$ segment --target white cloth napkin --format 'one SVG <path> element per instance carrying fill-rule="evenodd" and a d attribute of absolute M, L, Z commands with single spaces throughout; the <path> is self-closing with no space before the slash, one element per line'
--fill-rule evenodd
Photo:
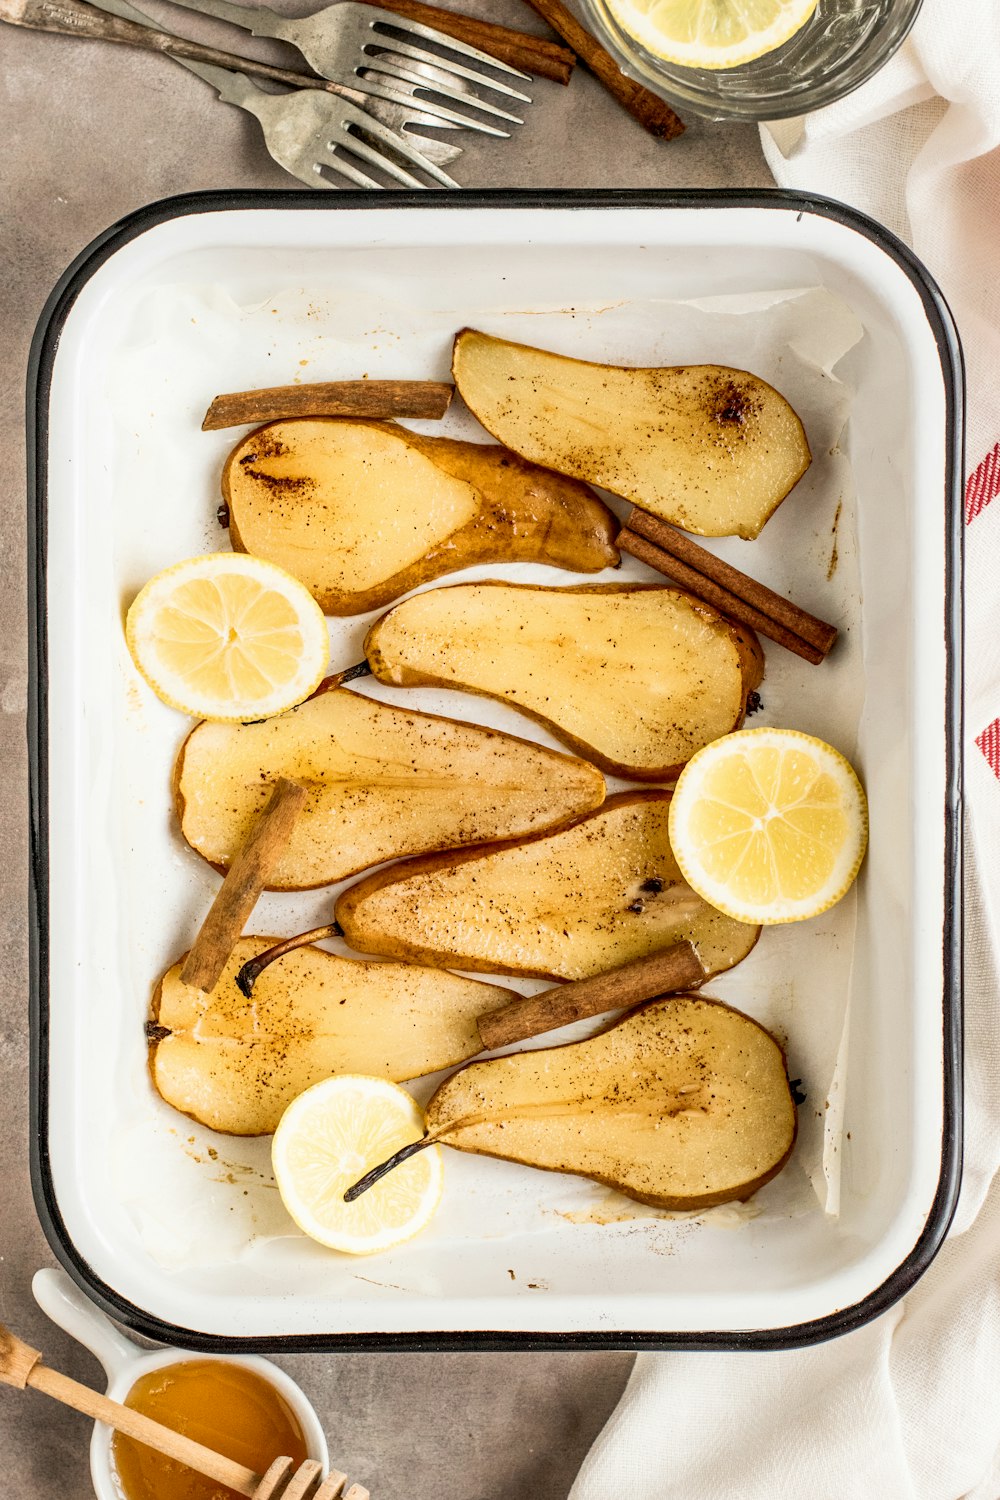
<path fill-rule="evenodd" d="M 908 240 L 942 286 L 963 337 L 968 375 L 966 522 L 966 1137 L 963 1191 L 950 1238 L 914 1291 L 881 1318 L 853 1334 L 809 1350 L 758 1354 L 672 1354 L 640 1356 L 622 1401 L 582 1467 L 570 1500 L 768 1500 L 791 1494 L 822 1500 L 997 1500 L 1000 1495 L 1000 1179 L 1000 792 L 1000 0 L 927 0 L 910 39 L 887 66 L 854 95 L 812 116 L 761 130 L 765 154 L 778 184 L 826 194 L 861 208 Z"/>

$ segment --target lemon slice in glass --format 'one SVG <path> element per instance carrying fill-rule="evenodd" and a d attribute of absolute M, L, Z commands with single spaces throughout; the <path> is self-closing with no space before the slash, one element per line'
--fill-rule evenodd
<path fill-rule="evenodd" d="M 743 65 L 783 45 L 801 29 L 815 12 L 818 0 L 606 0 L 610 11 L 621 27 L 654 55 L 667 61 L 691 68 L 722 69 Z"/>
<path fill-rule="evenodd" d="M 220 553 L 197 557 L 172 566 L 151 579 L 138 594 L 127 614 L 126 639 L 135 664 L 157 695 L 167 704 L 195 717 L 227 721 L 262 719 L 281 712 L 308 698 L 322 679 L 329 661 L 329 635 L 322 610 L 301 583 L 276 565 L 246 554 Z"/>
<path fill-rule="evenodd" d="M 284 1112 L 272 1141 L 272 1162 L 278 1189 L 289 1214 L 307 1235 L 333 1249 L 357 1255 L 383 1251 L 414 1236 L 429 1223 L 441 1199 L 443 1172 L 440 1147 L 431 1145 L 392 1170 L 351 1204 L 343 1201 L 344 1192 L 364 1174 L 425 1133 L 423 1115 L 411 1096 L 392 1082 L 359 1075 L 336 1075 L 306 1090 Z"/>
<path fill-rule="evenodd" d="M 859 779 L 846 759 L 834 747 L 803 733 L 785 729 L 741 730 L 718 739 L 695 755 L 680 774 L 670 806 L 669 829 L 674 855 L 688 884 L 707 902 L 738 921 L 766 925 L 796 921 L 819 915 L 842 898 L 855 880 L 867 845 L 867 803 Z"/>

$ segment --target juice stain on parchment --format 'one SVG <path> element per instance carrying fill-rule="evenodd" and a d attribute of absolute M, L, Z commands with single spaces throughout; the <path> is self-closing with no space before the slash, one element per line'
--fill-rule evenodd
<path fill-rule="evenodd" d="M 828 581 L 832 579 L 837 570 L 839 559 L 839 527 L 843 506 L 843 501 L 839 499 L 831 529 L 832 535 L 832 547 L 826 575 Z"/>
<path fill-rule="evenodd" d="M 181 1141 L 182 1150 L 187 1157 L 198 1165 L 214 1167 L 217 1171 L 207 1180 L 232 1186 L 241 1186 L 249 1181 L 252 1185 L 276 1190 L 276 1183 L 272 1178 L 263 1174 L 251 1164 L 228 1161 L 220 1157 L 218 1150 L 212 1146 L 200 1145 L 193 1136 Z"/>
<path fill-rule="evenodd" d="M 706 1209 L 670 1210 L 632 1200 L 610 1189 L 606 1195 L 582 1209 L 553 1209 L 547 1211 L 573 1224 L 605 1227 L 611 1225 L 648 1223 L 652 1221 L 679 1223 L 689 1223 L 696 1220 L 707 1221 L 722 1227 L 738 1227 L 759 1216 L 762 1209 L 751 1201 L 717 1205 Z"/>

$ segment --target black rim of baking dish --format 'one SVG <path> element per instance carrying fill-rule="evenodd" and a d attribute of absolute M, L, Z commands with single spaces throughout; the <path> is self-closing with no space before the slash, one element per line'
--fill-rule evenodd
<path fill-rule="evenodd" d="M 922 1276 L 943 1242 L 956 1207 L 961 1177 L 962 1036 L 961 779 L 962 735 L 962 615 L 964 382 L 961 346 L 949 307 L 925 268 L 897 237 L 869 217 L 832 199 L 782 190 L 568 190 L 393 193 L 377 200 L 365 192 L 339 192 L 335 197 L 294 191 L 237 190 L 189 194 L 155 202 L 127 216 L 94 240 L 68 267 L 45 304 L 31 346 L 27 382 L 29 677 L 28 723 L 30 834 L 29 958 L 31 1179 L 36 1209 L 54 1255 L 91 1298 L 120 1323 L 152 1339 L 204 1351 L 249 1352 L 325 1352 L 790 1349 L 814 1344 L 858 1328 L 893 1305 Z M 542 1331 L 492 1330 L 232 1336 L 206 1333 L 169 1324 L 125 1299 L 100 1278 L 74 1245 L 56 1202 L 49 1155 L 48 1100 L 49 1009 L 47 657 L 46 619 L 48 403 L 59 338 L 72 305 L 96 269 L 127 243 L 168 220 L 196 214 L 253 210 L 343 212 L 388 207 L 470 209 L 769 209 L 828 218 L 868 238 L 901 267 L 920 296 L 940 357 L 946 404 L 945 528 L 946 746 L 943 1038 L 944 1085 L 941 1166 L 936 1193 L 922 1232 L 909 1253 L 884 1282 L 860 1301 L 817 1319 L 787 1327 L 718 1331 Z"/>

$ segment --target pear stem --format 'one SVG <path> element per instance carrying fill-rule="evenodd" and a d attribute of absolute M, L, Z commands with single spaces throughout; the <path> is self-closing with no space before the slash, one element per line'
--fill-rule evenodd
<path fill-rule="evenodd" d="M 237 973 L 235 982 L 238 988 L 247 999 L 251 998 L 254 986 L 261 972 L 273 962 L 298 948 L 332 937 L 343 937 L 343 930 L 337 921 L 331 923 L 285 940 L 267 949 L 245 963 Z"/>
<path fill-rule="evenodd" d="M 341 686 L 356 679 L 373 674 L 373 670 L 368 660 L 364 659 L 338 675 L 337 685 Z"/>
<path fill-rule="evenodd" d="M 427 1147 L 437 1143 L 461 1125 L 470 1123 L 470 1119 L 452 1121 L 401 1148 L 389 1158 L 371 1169 L 345 1191 L 343 1198 L 345 1202 L 353 1202 L 392 1170 Z"/>

